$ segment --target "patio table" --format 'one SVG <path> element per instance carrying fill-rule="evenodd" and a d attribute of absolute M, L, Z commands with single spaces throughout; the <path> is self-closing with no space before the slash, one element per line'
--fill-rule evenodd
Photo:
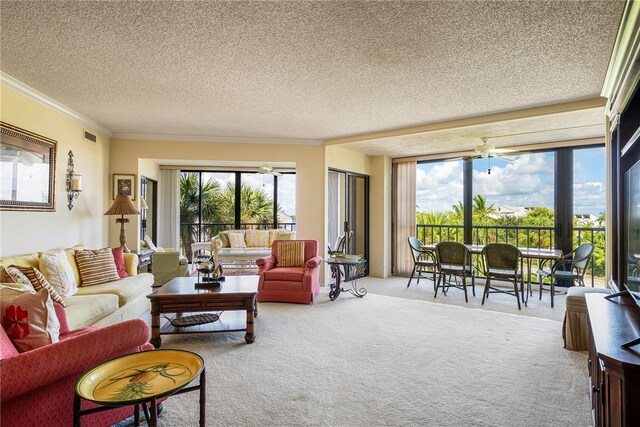
<path fill-rule="evenodd" d="M 526 260 L 528 273 L 527 278 L 527 300 L 524 299 L 524 293 L 522 296 L 522 301 L 526 304 L 528 301 L 528 296 L 532 295 L 531 284 L 531 263 L 533 259 L 543 260 L 546 259 L 557 260 L 562 259 L 563 255 L 562 250 L 558 249 L 534 248 L 521 247 L 523 248 L 518 248 L 521 252 L 524 259 Z M 480 255 L 485 245 L 479 245 L 465 244 L 465 245 L 471 254 Z M 422 249 L 434 251 L 436 246 L 433 244 L 422 245 Z"/>

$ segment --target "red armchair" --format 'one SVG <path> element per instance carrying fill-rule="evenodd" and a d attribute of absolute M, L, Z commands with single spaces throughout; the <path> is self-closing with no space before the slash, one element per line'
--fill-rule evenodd
<path fill-rule="evenodd" d="M 152 345 L 148 343 L 149 331 L 147 324 L 141 319 L 129 320 L 106 328 L 85 327 L 69 331 L 64 314 L 64 309 L 56 307 L 61 326 L 60 342 L 19 354 L 2 328 L 0 328 L 0 415 L 3 427 L 36 425 L 45 426 L 71 426 L 73 422 L 73 404 L 75 383 L 82 373 L 104 361 L 129 353 L 153 349 Z M 125 407 L 88 415 L 82 417 L 82 425 L 99 427 L 110 426 L 133 415 L 133 407 Z M 83 401 L 83 409 L 92 406 Z"/>
<path fill-rule="evenodd" d="M 319 293 L 319 267 L 323 259 L 318 256 L 318 242 L 314 240 L 305 240 L 304 267 L 279 267 L 277 261 L 277 245 L 281 242 L 291 242 L 291 240 L 283 241 L 277 240 L 272 243 L 271 256 L 257 260 L 259 280 L 257 300 L 261 302 L 273 301 L 280 302 L 312 303 Z"/>

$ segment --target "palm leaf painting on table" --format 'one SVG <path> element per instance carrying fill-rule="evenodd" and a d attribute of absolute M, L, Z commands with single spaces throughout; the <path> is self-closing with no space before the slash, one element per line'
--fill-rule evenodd
<path fill-rule="evenodd" d="M 154 382 L 159 377 L 165 378 L 176 384 L 175 378 L 182 377 L 186 374 L 190 376 L 189 368 L 176 363 L 161 363 L 150 365 L 141 365 L 138 367 L 128 368 L 118 373 L 104 381 L 102 385 L 96 388 L 95 391 L 114 386 L 118 383 L 128 379 L 128 381 L 122 384 L 116 389 L 110 393 L 111 400 L 120 401 L 131 400 L 148 396 L 153 394 Z"/>

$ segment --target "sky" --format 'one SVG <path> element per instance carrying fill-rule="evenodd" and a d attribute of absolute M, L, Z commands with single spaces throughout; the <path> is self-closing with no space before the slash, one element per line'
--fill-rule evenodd
<path fill-rule="evenodd" d="M 515 161 L 507 161 L 494 158 L 473 160 L 473 194 L 486 197 L 488 204 L 499 206 L 542 206 L 554 209 L 554 153 L 535 153 L 519 155 Z M 418 164 L 416 175 L 417 211 L 440 212 L 450 211 L 452 206 L 463 199 L 462 161 L 449 161 Z M 595 148 L 574 150 L 574 213 L 591 213 L 597 216 L 605 210 L 605 154 L 603 146 Z M 490 166 L 491 174 L 487 173 Z"/>

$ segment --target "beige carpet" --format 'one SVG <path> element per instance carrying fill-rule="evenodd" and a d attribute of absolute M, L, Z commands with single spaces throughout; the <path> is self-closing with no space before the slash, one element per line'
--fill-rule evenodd
<path fill-rule="evenodd" d="M 587 385 L 586 354 L 562 349 L 561 323 L 556 321 L 370 294 L 362 299 L 342 295 L 335 303 L 323 297 L 314 305 L 263 303 L 256 324 L 256 342 L 250 345 L 244 344 L 243 334 L 163 336 L 163 348 L 180 348 L 197 352 L 205 358 L 207 370 L 207 425 L 252 425 L 269 426 L 294 425 L 366 426 L 377 425 L 482 426 L 586 426 L 591 424 Z M 198 398 L 197 392 L 170 397 L 161 418 L 162 426 L 197 426 Z"/>

